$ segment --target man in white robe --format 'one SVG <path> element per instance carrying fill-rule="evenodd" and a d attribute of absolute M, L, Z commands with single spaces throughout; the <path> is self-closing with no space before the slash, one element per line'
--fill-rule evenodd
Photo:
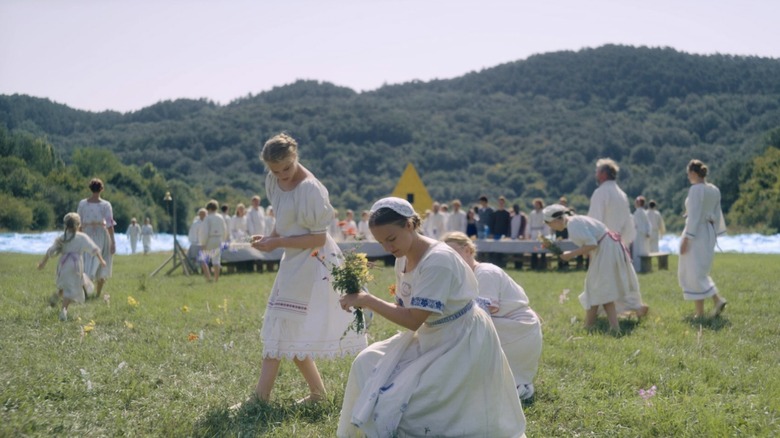
<path fill-rule="evenodd" d="M 616 180 L 619 168 L 614 160 L 606 158 L 598 160 L 596 164 L 596 178 L 599 185 L 592 195 L 590 202 L 590 207 L 587 215 L 602 222 L 612 231 L 620 233 L 623 243 L 628 247 L 634 239 L 636 232 L 628 198 L 624 191 L 617 185 Z"/>
<path fill-rule="evenodd" d="M 270 234 L 271 230 L 267 232 L 265 229 L 265 215 L 264 210 L 260 205 L 260 197 L 256 195 L 251 198 L 251 206 L 247 214 L 247 227 L 249 236 Z"/>
<path fill-rule="evenodd" d="M 137 222 L 136 218 L 133 217 L 129 226 L 128 227 L 126 234 L 129 240 L 131 248 L 131 253 L 135 254 L 138 242 L 140 238 L 141 234 L 141 226 Z"/>
<path fill-rule="evenodd" d="M 457 199 L 452 201 L 453 210 L 450 214 L 447 223 L 447 232 L 459 232 L 466 233 L 467 223 L 467 214 L 461 209 L 462 205 L 460 201 Z"/>
<path fill-rule="evenodd" d="M 642 196 L 638 196 L 635 201 L 635 210 L 633 216 L 635 225 L 636 235 L 632 245 L 632 259 L 634 268 L 637 273 L 642 272 L 641 260 L 641 256 L 645 256 L 649 254 L 650 223 L 645 210 L 645 205 L 646 199 Z"/>
<path fill-rule="evenodd" d="M 649 249 L 650 253 L 659 251 L 659 239 L 666 233 L 665 224 L 663 217 L 657 209 L 657 202 L 651 199 L 648 204 L 649 208 L 647 211 L 647 216 L 650 223 L 650 230 Z"/>

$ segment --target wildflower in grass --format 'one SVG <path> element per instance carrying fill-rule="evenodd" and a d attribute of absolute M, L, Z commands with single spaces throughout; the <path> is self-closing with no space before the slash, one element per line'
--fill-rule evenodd
<path fill-rule="evenodd" d="M 134 324 L 126 320 L 124 322 L 125 327 L 131 330 L 134 329 Z"/>
<path fill-rule="evenodd" d="M 138 307 L 139 303 L 138 301 L 131 296 L 128 296 L 127 301 L 128 305 L 129 305 L 132 307 Z"/>
<path fill-rule="evenodd" d="M 180 308 L 180 309 L 182 313 L 188 313 L 189 311 L 189 307 L 186 305 L 185 305 Z"/>
<path fill-rule="evenodd" d="M 191 331 L 188 335 L 188 341 L 193 342 L 193 341 L 197 341 L 199 338 L 200 337 L 196 334 L 192 332 Z"/>
<path fill-rule="evenodd" d="M 215 324 L 218 325 L 222 325 L 223 323 L 223 322 L 220 318 L 216 318 L 215 320 Z"/>
<path fill-rule="evenodd" d="M 391 296 L 395 296 L 396 294 L 396 284 L 394 283 L 388 287 L 388 290 Z"/>
<path fill-rule="evenodd" d="M 373 277 L 369 271 L 367 257 L 365 253 L 359 253 L 353 250 L 336 256 L 344 261 L 342 264 L 332 264 L 328 265 L 324 256 L 320 256 L 318 251 L 314 250 L 310 255 L 320 261 L 328 270 L 331 276 L 330 280 L 332 283 L 334 290 L 343 294 L 357 293 L 365 289 L 367 283 L 373 280 Z M 359 334 L 363 332 L 365 328 L 365 322 L 362 309 L 356 308 L 353 312 L 355 316 L 353 321 L 346 330 L 352 330 Z"/>
<path fill-rule="evenodd" d="M 656 391 L 657 387 L 654 385 L 647 390 L 643 389 L 639 389 L 638 393 L 643 400 L 644 400 L 647 405 L 651 405 L 652 404 L 650 400 L 650 399 L 656 395 Z"/>
<path fill-rule="evenodd" d="M 222 305 L 218 305 L 218 308 L 222 310 L 226 315 L 228 311 L 228 302 L 226 298 L 223 299 L 223 303 Z"/>
<path fill-rule="evenodd" d="M 103 294 L 103 299 L 106 304 L 106 305 L 110 306 L 110 296 L 109 294 L 105 294 L 104 296 Z"/>
<path fill-rule="evenodd" d="M 90 333 L 95 327 L 95 322 L 94 320 L 90 320 L 90 322 L 82 327 L 83 332 L 86 334 Z"/>
<path fill-rule="evenodd" d="M 563 304 L 564 302 L 568 300 L 568 295 L 570 291 L 570 289 L 563 289 L 562 293 L 559 296 L 559 304 Z"/>

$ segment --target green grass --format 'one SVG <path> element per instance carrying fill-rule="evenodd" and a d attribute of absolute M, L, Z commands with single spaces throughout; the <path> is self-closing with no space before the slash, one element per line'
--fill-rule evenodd
<path fill-rule="evenodd" d="M 3 253 L 0 262 L 0 436 L 334 436 L 351 358 L 317 362 L 329 393 L 329 401 L 310 407 L 297 407 L 293 401 L 306 395 L 306 386 L 292 363 L 284 361 L 274 393 L 274 402 L 266 405 L 252 404 L 231 415 L 227 407 L 248 397 L 258 377 L 262 348 L 259 335 L 262 314 L 274 274 L 224 274 L 217 284 L 206 284 L 202 277 L 186 277 L 180 273 L 147 277 L 168 255 L 120 256 L 115 259 L 114 275 L 105 289 L 111 301 L 97 299 L 71 308 L 69 321 L 62 323 L 44 301 L 54 290 L 55 260 L 41 272 L 34 268 L 40 257 Z M 536 385 L 536 400 L 525 408 L 529 436 L 670 436 L 780 436 L 780 331 L 777 277 L 780 255 L 717 254 L 713 276 L 729 304 L 722 318 L 692 321 L 693 303 L 684 302 L 676 280 L 676 258 L 670 258 L 670 269 L 640 276 L 644 300 L 652 307 L 648 318 L 637 324 L 634 320 L 621 321 L 625 334 L 615 338 L 602 329 L 590 334 L 581 328 L 584 313 L 576 299 L 583 282 L 584 272 L 544 273 L 508 270 L 525 287 L 534 308 L 544 320 L 544 350 Z M 398 328 L 378 317 L 370 331 L 373 340 L 386 339 Z M 375 294 L 386 296 L 392 270 L 378 267 Z M 637 393 L 656 384 L 658 393 L 646 402 Z M 569 299 L 561 304 L 558 297 L 563 289 L 570 289 Z M 94 330 L 82 336 L 82 327 L 94 320 Z M 187 336 L 203 332 L 203 338 L 191 342 Z M 128 304 L 128 295 L 140 302 L 136 308 Z"/>

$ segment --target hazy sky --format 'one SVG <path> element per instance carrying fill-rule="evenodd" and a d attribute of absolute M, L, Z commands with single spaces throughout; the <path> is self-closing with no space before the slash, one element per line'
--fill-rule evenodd
<path fill-rule="evenodd" d="M 182 98 L 207 98 L 222 104 L 250 93 L 254 94 L 304 78 L 325 81 L 362 91 L 412 80 L 446 79 L 542 53 L 612 44 L 674 48 L 688 53 L 750 55 L 780 59 L 780 0 L 517 0 L 513 1 L 411 0 L 221 0 L 0 0 L 0 94 L 19 93 L 42 97 L 80 109 L 134 111 L 163 100 Z"/>

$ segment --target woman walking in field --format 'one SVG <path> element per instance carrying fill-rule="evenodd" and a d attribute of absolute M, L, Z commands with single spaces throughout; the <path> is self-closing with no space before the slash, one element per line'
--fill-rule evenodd
<path fill-rule="evenodd" d="M 678 268 L 678 279 L 686 301 L 694 301 L 696 318 L 704 317 L 704 299 L 712 297 L 715 308 L 713 316 L 719 316 L 725 308 L 727 301 L 719 295 L 718 290 L 710 276 L 717 236 L 726 232 L 726 228 L 720 204 L 721 195 L 719 189 L 706 181 L 708 166 L 696 159 L 690 161 L 687 167 L 687 175 L 691 185 L 685 202 L 686 219 L 680 246 L 680 258 Z"/>
<path fill-rule="evenodd" d="M 346 331 L 353 318 L 341 310 L 338 301 L 339 295 L 328 280 L 328 270 L 319 259 L 311 255 L 315 250 L 335 264 L 342 252 L 326 231 L 334 215 L 327 190 L 314 175 L 299 162 L 296 141 L 287 134 L 279 134 L 268 140 L 262 149 L 261 158 L 269 170 L 265 184 L 268 199 L 273 206 L 276 220 L 274 229 L 266 236 L 253 236 L 253 247 L 261 251 L 272 251 L 279 247 L 285 249 L 265 312 L 261 334 L 263 345 L 263 360 L 259 379 L 254 393 L 259 400 L 269 401 L 282 359 L 290 359 L 295 363 L 308 385 L 309 395 L 298 402 L 316 402 L 326 397 L 326 390 L 314 360 L 316 358 L 334 358 L 357 353 L 366 347 L 366 336 Z"/>
<path fill-rule="evenodd" d="M 106 281 L 112 274 L 112 265 L 113 255 L 116 251 L 116 247 L 114 235 L 114 228 L 116 224 L 113 218 L 113 212 L 111 204 L 107 201 L 101 198 L 101 194 L 104 189 L 104 184 L 99 178 L 93 178 L 90 182 L 89 187 L 92 193 L 90 197 L 79 201 L 77 212 L 81 220 L 81 231 L 88 235 L 100 249 L 102 258 L 105 263 L 100 263 L 98 258 L 90 254 L 84 255 L 84 271 L 96 285 L 96 295 L 100 296 Z"/>

